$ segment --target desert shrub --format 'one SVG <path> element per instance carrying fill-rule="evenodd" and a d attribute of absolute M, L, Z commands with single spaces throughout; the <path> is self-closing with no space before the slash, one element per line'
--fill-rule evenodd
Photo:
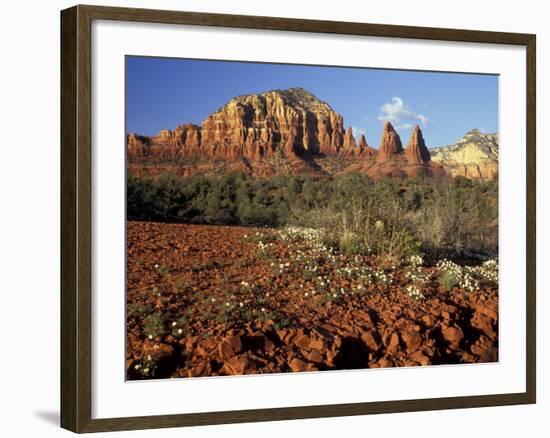
<path fill-rule="evenodd" d="M 272 259 L 272 255 L 271 244 L 269 243 L 258 242 L 257 258 L 260 259 Z"/>
<path fill-rule="evenodd" d="M 486 272 L 483 265 L 479 267 L 464 266 L 463 267 L 449 260 L 441 260 L 436 264 L 439 271 L 438 279 L 440 284 L 446 289 L 450 289 L 456 286 L 461 288 L 469 292 L 473 292 L 479 288 L 479 272 Z M 498 266 L 495 261 L 490 261 L 488 266 L 493 270 L 493 266 Z"/>
<path fill-rule="evenodd" d="M 398 264 L 402 261 L 414 255 L 419 254 L 421 244 L 404 225 L 395 220 L 388 225 L 379 219 L 366 225 L 364 236 L 365 247 L 369 248 L 371 253 L 375 254 L 394 264 Z"/>
<path fill-rule="evenodd" d="M 460 276 L 457 274 L 453 272 L 449 271 L 442 271 L 438 276 L 438 281 L 440 285 L 444 288 L 448 290 L 458 285 L 460 281 Z"/>
<path fill-rule="evenodd" d="M 419 253 L 421 245 L 419 241 L 405 228 L 400 229 L 393 227 L 378 243 L 378 249 L 377 253 L 389 261 L 393 261 L 396 264 L 411 256 Z"/>
<path fill-rule="evenodd" d="M 471 269 L 472 274 L 479 280 L 485 284 L 491 286 L 498 286 L 499 270 L 498 261 L 495 259 L 491 259 L 485 261 L 479 266 L 472 268 Z"/>
<path fill-rule="evenodd" d="M 366 193 L 358 181 L 348 177 L 344 182 L 339 182 L 334 192 L 335 197 L 330 204 L 320 208 L 296 212 L 296 223 L 311 228 L 323 230 L 324 242 L 328 245 L 348 254 L 372 254 L 380 256 L 388 260 L 397 261 L 418 253 L 420 244 L 408 227 L 403 212 L 396 195 L 391 197 L 391 202 L 386 201 L 381 208 L 376 195 Z M 391 189 L 393 183 L 386 183 L 380 190 L 387 195 L 387 191 Z M 367 180 L 363 184 L 370 184 Z"/>
<path fill-rule="evenodd" d="M 132 373 L 133 373 L 141 378 L 147 378 L 154 377 L 157 373 L 158 365 L 154 359 L 150 356 L 147 356 L 138 361 L 134 361 L 132 369 Z"/>
<path fill-rule="evenodd" d="M 172 328 L 171 334 L 176 338 L 185 336 L 188 331 L 189 327 L 189 321 L 187 317 L 186 316 L 182 316 L 177 319 L 177 320 L 172 322 L 171 325 L 171 330 Z"/>
<path fill-rule="evenodd" d="M 204 203 L 201 207 L 203 214 L 203 221 L 207 223 L 218 224 L 231 224 L 236 222 L 234 208 L 232 208 L 232 202 L 230 198 L 226 198 L 219 183 L 214 184 L 212 189 L 206 196 Z"/>
<path fill-rule="evenodd" d="M 356 209 L 350 207 L 347 211 L 335 212 L 329 208 L 311 211 L 299 221 L 309 227 L 322 230 L 323 240 L 325 244 L 342 252 L 350 255 L 363 254 L 370 254 L 379 256 L 388 262 L 397 263 L 406 258 L 419 253 L 421 244 L 399 219 L 392 220 L 387 226 L 383 220 L 371 216 L 370 210 Z"/>
<path fill-rule="evenodd" d="M 340 234 L 338 244 L 339 250 L 346 254 L 354 255 L 361 254 L 365 253 L 365 247 L 363 241 L 359 235 L 352 231 L 345 230 Z"/>
<path fill-rule="evenodd" d="M 154 267 L 155 271 L 159 273 L 161 276 L 165 276 L 170 273 L 172 269 L 168 265 L 164 264 L 160 263 L 162 264 L 155 264 Z"/>
<path fill-rule="evenodd" d="M 129 303 L 127 307 L 127 319 L 139 319 L 143 318 L 149 314 L 153 312 L 152 306 L 148 304 L 134 303 Z"/>
<path fill-rule="evenodd" d="M 424 295 L 419 287 L 415 285 L 408 285 L 406 289 L 407 295 L 413 299 L 417 301 L 419 301 L 425 299 L 425 295 Z"/>
<path fill-rule="evenodd" d="M 260 243 L 268 243 L 277 240 L 277 235 L 275 234 L 256 231 L 256 232 L 248 234 L 247 233 L 244 237 L 243 235 L 243 240 L 247 242 L 259 244 Z"/>
<path fill-rule="evenodd" d="M 144 334 L 150 339 L 160 336 L 164 335 L 166 330 L 165 323 L 165 318 L 162 314 L 154 313 L 156 314 L 151 314 L 146 317 L 144 322 L 143 329 Z"/>
<path fill-rule="evenodd" d="M 410 216 L 416 232 L 428 252 L 441 251 L 458 254 L 475 253 L 490 255 L 496 255 L 498 248 L 498 193 L 495 185 L 491 183 L 483 183 L 461 179 L 448 182 L 443 181 L 430 187 L 429 195 L 420 209 Z"/>

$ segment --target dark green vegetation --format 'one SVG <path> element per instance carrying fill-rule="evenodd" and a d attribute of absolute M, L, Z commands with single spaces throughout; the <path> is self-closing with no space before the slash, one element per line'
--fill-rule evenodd
<path fill-rule="evenodd" d="M 375 182 L 362 174 L 351 173 L 333 178 L 289 177 L 282 176 L 271 179 L 253 179 L 241 174 L 224 175 L 216 178 L 200 176 L 182 178 L 166 175 L 157 178 L 129 176 L 127 186 L 127 215 L 129 220 L 146 220 L 210 224 L 281 227 L 289 224 L 324 230 L 326 243 L 348 254 L 367 254 L 383 255 L 390 259 L 400 259 L 423 251 L 426 255 L 457 257 L 496 256 L 498 251 L 498 180 L 485 182 L 458 177 L 452 180 L 430 179 L 385 179 Z"/>

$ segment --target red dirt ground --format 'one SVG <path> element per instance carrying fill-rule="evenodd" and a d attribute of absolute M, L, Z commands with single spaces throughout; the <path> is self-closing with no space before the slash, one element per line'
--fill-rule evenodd
<path fill-rule="evenodd" d="M 140 379 L 286 372 L 487 362 L 498 361 L 498 288 L 485 286 L 471 293 L 455 287 L 448 291 L 437 284 L 435 267 L 419 268 L 428 278 L 422 289 L 425 299 L 417 300 L 407 294 L 407 266 L 386 269 L 383 273 L 393 279 L 389 285 L 380 280 L 366 284 L 352 274 L 347 275 L 340 269 L 352 266 L 352 272 L 359 272 L 362 266 L 377 270 L 368 257 L 345 256 L 312 252 L 306 242 L 282 241 L 275 229 L 154 223 L 150 222 L 128 222 L 127 308 L 127 379 Z M 259 240 L 268 246 L 262 251 Z"/>

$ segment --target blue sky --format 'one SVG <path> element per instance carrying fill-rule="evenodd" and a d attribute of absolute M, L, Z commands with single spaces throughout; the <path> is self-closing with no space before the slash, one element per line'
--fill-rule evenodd
<path fill-rule="evenodd" d="M 127 131 L 148 135 L 156 134 L 161 129 L 173 129 L 177 124 L 188 123 L 199 124 L 209 115 L 237 95 L 294 87 L 303 87 L 329 104 L 344 117 L 344 127 L 352 126 L 356 134 L 364 133 L 370 146 L 378 147 L 384 120 L 391 120 L 405 144 L 414 124 L 420 125 L 429 148 L 453 143 L 470 129 L 477 128 L 485 132 L 498 132 L 498 76 L 487 75 L 356 68 L 310 66 L 141 57 L 127 57 L 126 82 L 126 103 Z"/>

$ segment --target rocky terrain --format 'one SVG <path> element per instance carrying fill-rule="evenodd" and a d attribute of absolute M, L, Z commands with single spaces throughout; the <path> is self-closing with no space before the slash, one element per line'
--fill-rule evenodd
<path fill-rule="evenodd" d="M 459 140 L 454 144 L 442 147 L 432 148 L 430 151 L 432 161 L 440 163 L 448 174 L 452 176 L 462 176 L 470 178 L 491 179 L 498 173 L 498 160 L 499 156 L 498 139 L 498 134 L 484 134 L 477 129 L 473 129 L 465 134 L 464 137 Z"/>
<path fill-rule="evenodd" d="M 370 256 L 351 256 L 340 254 L 322 244 L 316 230 L 295 228 L 281 229 L 129 222 L 127 229 L 127 379 L 142 379 L 308 371 L 489 362 L 498 361 L 498 265 L 493 260 L 476 267 L 460 266 L 446 260 L 429 264 L 417 256 L 396 265 L 385 265 Z M 418 147 L 405 156 L 411 160 L 424 160 L 425 149 Z M 390 154 L 401 154 L 398 150 L 388 148 Z"/>
<path fill-rule="evenodd" d="M 253 94 L 236 97 L 204 120 L 201 126 L 186 124 L 178 126 L 173 130 L 163 130 L 156 136 L 148 137 L 133 133 L 127 136 L 128 168 L 133 175 L 153 175 L 166 172 L 182 176 L 238 171 L 254 176 L 263 177 L 306 174 L 323 175 L 360 171 L 375 179 L 385 176 L 403 177 L 423 175 L 428 176 L 442 176 L 446 175 L 444 163 L 437 154 L 437 160 L 432 160 L 419 127 L 415 127 L 405 149 L 392 124 L 386 121 L 378 148 L 373 148 L 367 144 L 365 137 L 355 138 L 351 128 L 345 129 L 343 117 L 332 109 L 329 105 L 302 88 L 292 88 L 285 90 L 274 90 L 259 94 Z"/>

